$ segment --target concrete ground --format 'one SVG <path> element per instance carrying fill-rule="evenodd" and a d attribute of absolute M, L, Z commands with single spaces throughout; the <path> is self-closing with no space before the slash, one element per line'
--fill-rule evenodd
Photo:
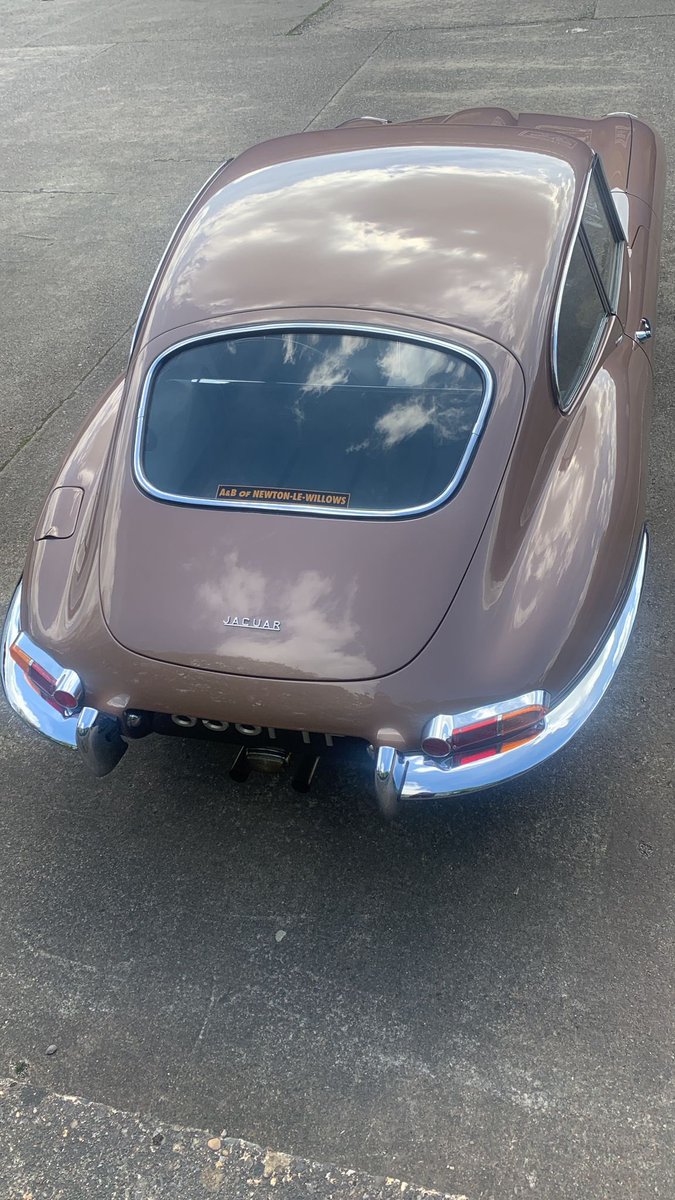
<path fill-rule="evenodd" d="M 0 1179 L 8 1197 L 80 1196 L 75 1186 L 59 1192 L 56 1142 L 39 1113 L 65 1093 L 148 1116 L 146 1122 L 202 1128 L 376 1176 L 394 1175 L 474 1200 L 519 1196 L 637 1198 L 675 1195 L 673 1021 L 675 468 L 672 191 L 668 191 L 656 360 L 657 391 L 649 502 L 652 548 L 647 589 L 634 638 L 607 700 L 575 742 L 549 766 L 509 787 L 451 804 L 419 806 L 388 826 L 379 822 L 367 798 L 369 781 L 355 771 L 322 771 L 309 798 L 260 777 L 239 789 L 226 778 L 227 756 L 217 747 L 147 739 L 133 748 L 110 780 L 91 781 L 75 759 L 31 736 L 3 706 L 0 748 L 0 1074 L 39 1092 L 33 1132 L 42 1153 L 42 1177 L 31 1166 L 30 1139 L 13 1128 L 16 1091 L 5 1092 Z M 307 0 L 0 0 L 0 522 L 0 603 L 8 602 L 48 480 L 84 413 L 123 365 L 138 307 L 166 238 L 191 195 L 219 161 L 258 139 L 367 112 L 401 118 L 489 103 L 519 109 L 590 114 L 626 109 L 653 120 L 675 154 L 675 0 L 473 0 L 330 0 L 311 15 Z M 147 1178 L 105 1196 L 194 1195 Z"/>

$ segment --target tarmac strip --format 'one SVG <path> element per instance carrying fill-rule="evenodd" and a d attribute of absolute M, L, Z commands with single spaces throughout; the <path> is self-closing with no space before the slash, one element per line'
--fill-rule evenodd
<path fill-rule="evenodd" d="M 221 1200 L 247 1200 L 272 1195 L 290 1200 L 387 1200 L 435 1198 L 439 1200 L 468 1200 L 466 1196 L 430 1190 L 401 1181 L 317 1163 L 243 1141 L 178 1126 L 154 1124 L 138 1115 L 79 1098 L 55 1094 L 25 1082 L 0 1079 L 0 1193 L 4 1200 L 176 1200 L 203 1200 L 216 1194 Z"/>

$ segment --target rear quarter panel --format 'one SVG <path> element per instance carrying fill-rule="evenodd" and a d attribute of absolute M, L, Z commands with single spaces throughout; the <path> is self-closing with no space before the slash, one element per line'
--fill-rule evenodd
<path fill-rule="evenodd" d="M 505 699 L 540 686 L 555 695 L 565 690 L 597 648 L 628 583 L 644 519 L 645 467 L 652 385 L 650 365 L 639 347 L 626 336 L 613 346 L 569 416 L 552 411 L 545 378 L 539 379 L 539 410 L 530 409 L 511 460 L 491 520 L 443 627 L 435 638 L 426 665 L 429 670 L 449 669 L 454 694 L 468 707 L 493 699 Z"/>

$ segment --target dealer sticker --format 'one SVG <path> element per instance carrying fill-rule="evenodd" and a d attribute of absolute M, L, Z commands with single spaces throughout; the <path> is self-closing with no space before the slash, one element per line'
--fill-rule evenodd
<path fill-rule="evenodd" d="M 225 501 L 278 503 L 341 508 L 349 507 L 351 493 L 314 491 L 299 489 L 255 487 L 227 484 L 220 484 L 217 490 L 216 499 Z"/>

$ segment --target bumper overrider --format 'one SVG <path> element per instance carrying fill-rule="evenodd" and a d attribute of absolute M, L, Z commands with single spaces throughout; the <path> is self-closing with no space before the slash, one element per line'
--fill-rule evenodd
<path fill-rule="evenodd" d="M 575 735 L 603 697 L 621 661 L 635 621 L 645 575 L 649 538 L 644 530 L 630 585 L 624 600 L 594 658 L 564 696 L 546 712 L 536 734 L 523 743 L 497 747 L 493 755 L 472 760 L 451 754 L 443 760 L 435 760 L 422 753 L 401 753 L 392 747 L 380 747 L 376 756 L 375 789 L 381 809 L 392 812 L 401 798 L 442 798 L 491 787 L 529 771 L 558 751 Z M 10 706 L 27 724 L 55 742 L 77 749 L 95 775 L 102 776 L 110 772 L 128 748 L 120 719 L 87 706 L 66 714 L 56 710 L 32 685 L 9 651 L 20 634 L 21 583 L 14 594 L 4 625 L 0 650 L 2 684 Z M 62 668 L 40 650 L 41 658 L 57 672 Z"/>

